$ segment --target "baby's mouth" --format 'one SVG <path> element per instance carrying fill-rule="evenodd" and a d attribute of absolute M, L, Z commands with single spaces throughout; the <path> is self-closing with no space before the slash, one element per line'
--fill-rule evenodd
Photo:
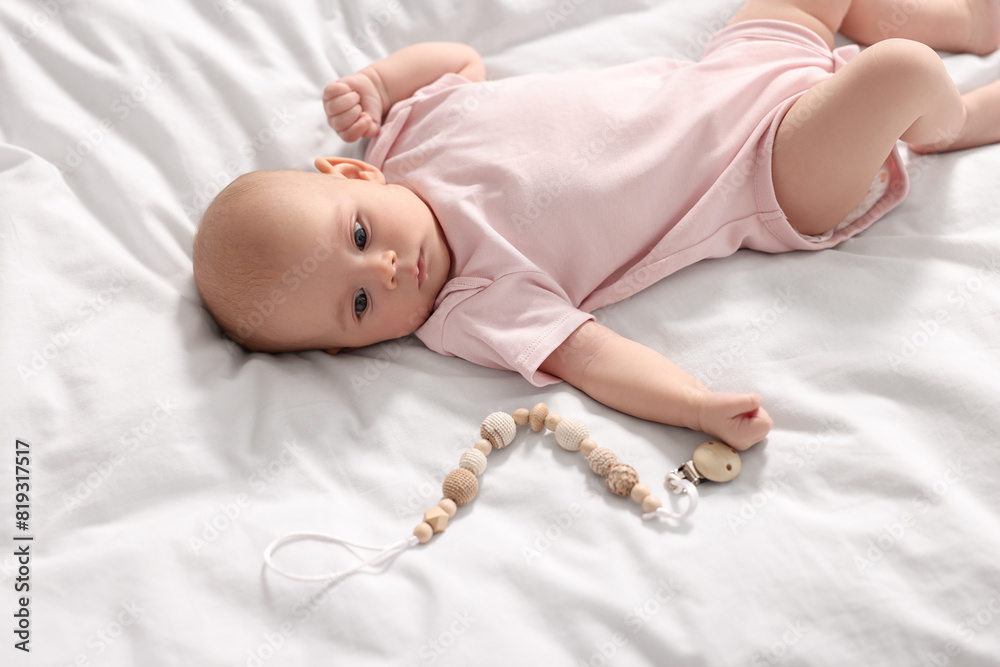
<path fill-rule="evenodd" d="M 418 288 L 421 287 L 426 277 L 426 263 L 423 249 L 420 249 L 417 264 L 417 278 Z"/>

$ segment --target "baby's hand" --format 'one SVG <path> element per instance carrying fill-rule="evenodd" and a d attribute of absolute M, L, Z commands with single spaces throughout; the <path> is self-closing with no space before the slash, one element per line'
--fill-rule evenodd
<path fill-rule="evenodd" d="M 383 98 L 374 81 L 366 73 L 358 72 L 326 85 L 323 96 L 324 107 L 330 127 L 345 141 L 350 143 L 362 138 L 374 138 L 380 129 L 383 112 Z"/>
<path fill-rule="evenodd" d="M 704 396 L 699 411 L 699 420 L 703 431 L 719 438 L 735 449 L 744 450 L 757 443 L 765 437 L 773 425 L 773 421 L 768 414 L 761 406 L 762 399 L 760 395 L 755 393 L 736 394 L 707 392 Z"/>

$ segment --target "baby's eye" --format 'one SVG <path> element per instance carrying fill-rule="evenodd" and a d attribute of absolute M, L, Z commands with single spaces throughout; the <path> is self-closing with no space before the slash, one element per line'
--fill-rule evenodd
<path fill-rule="evenodd" d="M 354 222 L 353 236 L 356 247 L 360 250 L 364 250 L 367 244 L 367 233 L 363 226 L 357 221 Z"/>
<path fill-rule="evenodd" d="M 355 316 L 359 316 L 367 310 L 368 304 L 368 298 L 364 290 L 365 289 L 359 289 L 354 298 L 354 308 Z"/>

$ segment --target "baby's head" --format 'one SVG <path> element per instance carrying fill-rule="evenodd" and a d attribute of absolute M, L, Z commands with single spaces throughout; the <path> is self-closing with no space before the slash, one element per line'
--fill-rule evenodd
<path fill-rule="evenodd" d="M 451 258 L 445 238 L 430 208 L 415 193 L 399 185 L 386 184 L 383 174 L 371 164 L 344 158 L 317 158 L 317 173 L 291 170 L 250 172 L 236 179 L 218 195 L 205 212 L 194 240 L 194 277 L 204 303 L 227 335 L 250 350 L 273 352 L 319 349 L 334 353 L 343 348 L 359 347 L 413 333 L 426 319 L 449 274 Z"/>

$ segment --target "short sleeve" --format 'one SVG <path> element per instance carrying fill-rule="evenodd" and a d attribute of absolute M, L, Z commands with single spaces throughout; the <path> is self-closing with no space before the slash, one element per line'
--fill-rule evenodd
<path fill-rule="evenodd" d="M 471 83 L 468 79 L 456 73 L 446 73 L 430 84 L 419 89 L 410 97 L 395 104 L 384 120 L 378 134 L 369 144 L 365 151 L 365 161 L 381 169 L 392 147 L 405 127 L 413 106 L 416 102 L 456 86 Z"/>
<path fill-rule="evenodd" d="M 417 332 L 418 337 L 434 350 L 447 355 L 460 357 L 484 366 L 517 371 L 531 383 L 540 387 L 559 382 L 558 378 L 537 369 L 559 345 L 582 324 L 593 319 L 592 315 L 574 308 L 545 275 L 532 272 L 521 272 L 501 277 L 494 281 L 482 281 L 486 286 L 462 283 L 446 286 L 447 293 L 433 314 Z"/>

